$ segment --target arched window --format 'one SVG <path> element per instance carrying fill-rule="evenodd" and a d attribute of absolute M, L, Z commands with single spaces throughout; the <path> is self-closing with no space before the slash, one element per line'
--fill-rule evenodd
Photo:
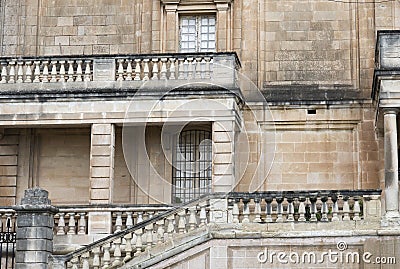
<path fill-rule="evenodd" d="M 183 203 L 191 200 L 211 191 L 212 177 L 212 153 L 211 132 L 203 130 L 186 130 L 181 132 L 175 147 L 173 156 L 173 189 L 172 191 L 173 203 Z"/>

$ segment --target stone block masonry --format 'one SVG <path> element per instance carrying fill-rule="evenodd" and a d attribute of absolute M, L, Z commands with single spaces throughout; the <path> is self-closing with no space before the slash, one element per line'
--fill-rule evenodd
<path fill-rule="evenodd" d="M 47 269 L 49 256 L 53 250 L 53 229 L 54 221 L 53 216 L 58 211 L 55 207 L 51 206 L 51 202 L 48 198 L 48 192 L 40 188 L 33 188 L 25 191 L 25 194 L 21 201 L 21 205 L 14 207 L 18 215 L 17 220 L 17 225 L 16 262 L 16 268 L 19 269 L 31 268 L 40 269 Z"/>

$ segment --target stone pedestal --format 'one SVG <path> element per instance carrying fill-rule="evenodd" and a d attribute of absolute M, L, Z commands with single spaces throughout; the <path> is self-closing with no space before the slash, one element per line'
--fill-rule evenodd
<path fill-rule="evenodd" d="M 21 201 L 21 205 L 13 207 L 18 215 L 17 220 L 17 228 L 16 235 L 17 239 L 16 246 L 16 268 L 19 269 L 25 268 L 46 269 L 48 268 L 48 260 L 53 250 L 53 236 L 54 214 L 57 213 L 58 209 L 51 205 L 51 202 L 48 198 L 48 192 L 40 188 L 33 188 L 25 191 L 25 194 Z"/>

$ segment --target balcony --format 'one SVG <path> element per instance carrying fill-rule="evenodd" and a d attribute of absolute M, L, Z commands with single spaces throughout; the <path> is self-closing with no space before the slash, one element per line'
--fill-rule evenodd
<path fill-rule="evenodd" d="M 400 30 L 386 30 L 384 31 L 378 31 L 375 52 L 375 67 L 372 91 L 372 98 L 379 101 L 380 107 L 398 107 L 400 103 L 400 94 L 398 90 L 400 82 Z"/>
<path fill-rule="evenodd" d="M 175 53 L 177 54 L 123 55 L 62 56 L 7 58 L 0 58 L 1 72 L 0 89 L 3 95 L 17 93 L 32 92 L 45 94 L 54 91 L 59 93 L 65 91 L 69 92 L 80 91 L 84 89 L 94 89 L 98 90 L 111 88 L 115 91 L 138 89 L 173 89 L 188 84 L 197 85 L 201 82 L 203 88 L 206 84 L 232 90 L 238 88 L 236 72 L 241 66 L 236 53 Z"/>

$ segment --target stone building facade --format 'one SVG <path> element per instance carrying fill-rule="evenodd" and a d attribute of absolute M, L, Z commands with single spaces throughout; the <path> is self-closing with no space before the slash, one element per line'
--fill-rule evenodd
<path fill-rule="evenodd" d="M 355 249 L 367 249 L 377 242 L 380 255 L 395 255 L 400 247 L 399 230 L 400 224 L 397 144 L 398 106 L 397 98 L 400 42 L 400 1 L 260 0 L 110 0 L 87 1 L 1 0 L 0 5 L 0 57 L 1 70 L 0 93 L 0 205 L 5 207 L 18 204 L 26 189 L 38 186 L 47 190 L 53 205 L 62 208 L 55 218 L 56 250 L 64 254 L 72 246 L 81 246 L 132 225 L 118 223 L 129 219 L 124 209 L 140 205 L 151 207 L 148 221 L 158 208 L 181 204 L 210 193 L 235 193 L 229 201 L 219 198 L 210 206 L 208 222 L 234 222 L 235 200 L 240 201 L 240 223 L 246 218 L 247 202 L 251 203 L 251 221 L 268 222 L 268 200 L 261 196 L 261 216 L 257 218 L 258 198 L 251 196 L 255 191 L 273 197 L 274 223 L 284 209 L 286 222 L 291 214 L 300 211 L 301 197 L 296 197 L 296 212 L 290 212 L 291 191 L 349 191 L 338 205 L 344 220 L 348 209 L 355 224 L 344 225 L 349 231 L 364 230 L 363 236 L 347 235 L 339 225 L 329 226 L 333 234 L 347 238 Z M 253 268 L 255 259 L 242 264 L 233 258 L 246 254 L 239 244 L 252 245 L 251 239 L 222 240 L 226 234 L 217 232 L 216 240 L 197 246 L 200 255 L 190 254 L 188 259 L 179 256 L 147 263 L 158 268 L 195 268 L 196 259 L 208 264 L 206 268 Z M 323 224 L 281 228 L 269 225 L 270 232 L 292 231 L 291 238 L 301 245 L 308 239 L 317 242 L 327 227 Z M 316 211 L 334 218 L 336 198 L 318 193 L 317 205 L 307 195 L 307 210 Z M 257 246 L 272 245 L 278 242 L 267 237 L 255 241 Z M 237 227 L 253 235 L 266 227 Z M 357 210 L 361 210 L 365 223 L 358 227 Z M 84 268 L 86 254 L 79 254 L 79 262 Z M 360 197 L 364 197 L 361 209 L 357 209 Z M 234 195 L 238 193 L 249 194 L 249 198 Z M 326 213 L 324 207 L 324 196 L 328 198 Z M 197 206 L 201 222 L 201 202 Z M 331 238 L 326 246 L 337 243 Z M 346 210 L 348 196 L 352 204 Z M 102 245 L 102 253 L 108 249 Z"/>

